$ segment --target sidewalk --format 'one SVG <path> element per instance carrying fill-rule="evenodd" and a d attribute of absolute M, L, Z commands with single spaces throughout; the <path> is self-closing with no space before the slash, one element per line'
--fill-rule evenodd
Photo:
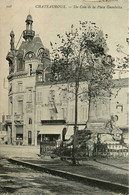
<path fill-rule="evenodd" d="M 73 166 L 69 164 L 65 161 L 61 161 L 60 159 L 48 159 L 42 158 L 41 160 L 40 156 L 38 159 L 33 159 L 23 158 L 16 158 L 19 160 L 36 165 L 50 169 L 61 171 L 70 172 L 68 173 L 76 174 L 84 176 L 102 180 L 107 181 L 113 183 L 117 183 L 121 185 L 125 185 L 128 186 L 128 176 L 129 172 L 128 167 L 128 162 L 127 160 L 125 161 L 121 159 L 122 163 L 120 165 L 120 160 L 118 160 L 118 166 L 117 164 L 117 160 L 113 159 L 101 160 L 103 159 L 96 161 L 90 160 L 84 161 L 80 161 L 80 165 L 78 166 Z M 115 162 L 115 166 L 114 164 Z"/>

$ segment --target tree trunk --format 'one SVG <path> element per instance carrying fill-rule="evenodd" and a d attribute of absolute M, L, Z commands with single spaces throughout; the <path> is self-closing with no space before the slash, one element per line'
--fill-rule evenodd
<path fill-rule="evenodd" d="M 89 97 L 89 101 L 88 104 L 89 102 L 88 109 L 88 123 L 90 121 L 90 117 L 91 113 L 90 114 L 91 110 L 91 97 Z"/>
<path fill-rule="evenodd" d="M 75 86 L 75 117 L 74 132 L 74 137 L 73 144 L 72 157 L 73 165 L 76 165 L 76 157 L 75 156 L 76 152 L 76 148 L 77 142 L 76 133 L 78 129 L 77 123 L 78 121 L 78 95 L 79 83 L 80 82 L 76 81 Z"/>

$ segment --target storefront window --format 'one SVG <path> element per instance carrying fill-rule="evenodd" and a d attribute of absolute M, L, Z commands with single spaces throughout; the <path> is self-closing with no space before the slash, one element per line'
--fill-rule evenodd
<path fill-rule="evenodd" d="M 24 140 L 23 139 L 23 126 L 17 126 L 16 129 L 16 141 Z"/>

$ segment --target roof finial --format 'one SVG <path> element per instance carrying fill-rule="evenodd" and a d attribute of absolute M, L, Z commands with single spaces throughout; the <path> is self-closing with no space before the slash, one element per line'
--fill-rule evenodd
<path fill-rule="evenodd" d="M 11 39 L 10 42 L 11 48 L 10 48 L 12 52 L 15 48 L 14 43 L 14 39 L 15 35 L 13 31 L 13 29 L 10 34 Z"/>

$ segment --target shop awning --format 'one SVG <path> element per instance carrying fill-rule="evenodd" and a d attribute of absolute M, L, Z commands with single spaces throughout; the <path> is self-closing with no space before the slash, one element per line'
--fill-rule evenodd
<path fill-rule="evenodd" d="M 43 125 L 41 130 L 40 130 L 39 134 L 61 134 L 63 129 L 65 126 L 66 125 Z"/>
<path fill-rule="evenodd" d="M 65 125 L 66 123 L 66 121 L 64 120 L 41 120 L 41 123 L 44 125 Z"/>

